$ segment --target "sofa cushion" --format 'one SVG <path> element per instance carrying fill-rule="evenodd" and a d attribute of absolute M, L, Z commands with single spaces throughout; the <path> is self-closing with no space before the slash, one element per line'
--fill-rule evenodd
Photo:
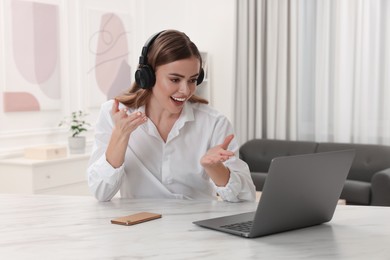
<path fill-rule="evenodd" d="M 267 173 L 257 172 L 251 172 L 251 176 L 254 184 L 256 188 L 256 191 L 262 191 L 267 175 Z"/>
<path fill-rule="evenodd" d="M 240 157 L 243 160 L 247 163 L 249 167 L 251 172 L 268 172 L 269 167 L 272 159 L 277 157 L 313 153 L 316 151 L 317 146 L 317 142 L 299 141 L 287 141 L 283 140 L 261 139 L 254 139 L 247 142 L 241 146 L 239 151 Z"/>
<path fill-rule="evenodd" d="M 380 206 L 390 206 L 390 168 L 387 168 L 375 174 L 372 179 L 371 186 L 372 193 L 371 194 L 371 205 Z"/>
<path fill-rule="evenodd" d="M 341 194 L 340 198 L 346 200 L 347 204 L 369 205 L 370 204 L 371 192 L 371 183 L 364 182 L 360 181 L 350 180 L 346 180 L 344 187 Z"/>
<path fill-rule="evenodd" d="M 390 167 L 390 147 L 388 146 L 377 145 L 359 144 L 333 143 L 319 143 L 317 150 L 317 152 L 323 152 L 340 150 L 349 149 L 354 149 L 356 152 L 356 154 L 347 179 L 367 182 L 371 182 L 372 177 L 375 173 L 379 171 Z"/>
<path fill-rule="evenodd" d="M 368 205 L 370 204 L 371 190 L 371 184 L 366 182 L 357 181 L 351 180 L 346 180 L 344 187 L 341 194 L 340 199 L 346 200 L 347 204 L 351 204 Z M 267 177 L 267 173 L 257 172 L 251 172 L 251 176 L 256 188 L 256 191 L 262 191 L 264 185 Z"/>

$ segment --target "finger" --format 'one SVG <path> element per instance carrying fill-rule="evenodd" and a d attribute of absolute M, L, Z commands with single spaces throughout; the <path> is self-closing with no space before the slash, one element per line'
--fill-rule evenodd
<path fill-rule="evenodd" d="M 119 101 L 116 99 L 114 99 L 114 102 L 112 108 L 112 112 L 113 114 L 119 111 Z"/>
<path fill-rule="evenodd" d="M 141 115 L 143 114 L 139 111 L 135 111 L 129 115 L 131 116 L 129 117 L 136 118 L 143 116 Z"/>
<path fill-rule="evenodd" d="M 230 143 L 234 137 L 234 135 L 232 134 L 228 136 L 227 136 L 224 141 L 222 145 L 221 144 L 221 148 L 225 149 L 226 151 Z"/>
<path fill-rule="evenodd" d="M 146 115 L 140 112 L 134 112 L 128 116 L 126 120 L 130 126 L 137 127 L 142 124 L 146 122 L 147 120 L 147 119 Z"/>
<path fill-rule="evenodd" d="M 235 155 L 234 153 L 229 151 L 225 151 L 224 153 L 220 153 L 220 157 L 224 159 L 222 160 L 225 161 L 235 156 Z"/>
<path fill-rule="evenodd" d="M 211 166 L 209 165 L 213 165 L 223 162 L 223 158 L 219 156 L 209 156 L 203 159 L 204 163 L 205 164 Z"/>
<path fill-rule="evenodd" d="M 224 162 L 228 160 L 229 159 L 231 158 L 228 156 L 222 156 L 220 160 L 220 162 Z"/>
<path fill-rule="evenodd" d="M 134 119 L 132 123 L 137 127 L 142 124 L 146 122 L 147 121 L 147 117 L 143 115 L 142 115 L 138 116 L 138 117 Z"/>
<path fill-rule="evenodd" d="M 223 150 L 218 154 L 221 156 L 226 156 L 230 157 L 236 155 L 232 152 L 227 150 Z"/>
<path fill-rule="evenodd" d="M 138 118 L 146 118 L 146 115 L 143 113 L 139 111 L 135 111 L 129 115 L 130 120 L 134 120 Z"/>

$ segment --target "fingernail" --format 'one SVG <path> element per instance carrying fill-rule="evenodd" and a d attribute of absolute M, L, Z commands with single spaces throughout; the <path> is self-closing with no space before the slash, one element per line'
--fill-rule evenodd
<path fill-rule="evenodd" d="M 140 116 L 141 114 L 141 112 L 137 112 L 137 114 L 135 115 Z"/>

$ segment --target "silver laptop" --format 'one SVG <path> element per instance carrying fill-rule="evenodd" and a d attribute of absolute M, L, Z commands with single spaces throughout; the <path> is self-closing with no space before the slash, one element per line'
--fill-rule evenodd
<path fill-rule="evenodd" d="M 192 222 L 195 224 L 204 227 L 249 238 L 258 237 L 291 230 L 303 228 L 320 224 L 331 220 L 335 210 L 343 187 L 355 154 L 354 150 L 345 150 L 341 151 L 318 153 L 283 157 L 279 157 L 272 160 L 259 203 L 256 211 L 240 214 L 204 220 Z"/>

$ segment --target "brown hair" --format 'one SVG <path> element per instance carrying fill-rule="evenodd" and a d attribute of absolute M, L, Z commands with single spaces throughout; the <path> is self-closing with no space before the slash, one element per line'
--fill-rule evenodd
<path fill-rule="evenodd" d="M 149 48 L 147 56 L 148 63 L 153 69 L 155 72 L 157 67 L 163 65 L 179 60 L 190 58 L 194 56 L 200 60 L 200 64 L 202 64 L 202 59 L 199 51 L 195 44 L 191 41 L 187 35 L 182 32 L 174 30 L 166 30 L 161 33 L 154 41 Z M 129 90 L 122 95 L 116 97 L 117 100 L 130 108 L 137 108 L 146 104 L 150 97 L 153 89 L 141 89 L 135 81 Z M 208 101 L 198 96 L 194 95 L 189 100 L 190 102 L 208 104 Z"/>

